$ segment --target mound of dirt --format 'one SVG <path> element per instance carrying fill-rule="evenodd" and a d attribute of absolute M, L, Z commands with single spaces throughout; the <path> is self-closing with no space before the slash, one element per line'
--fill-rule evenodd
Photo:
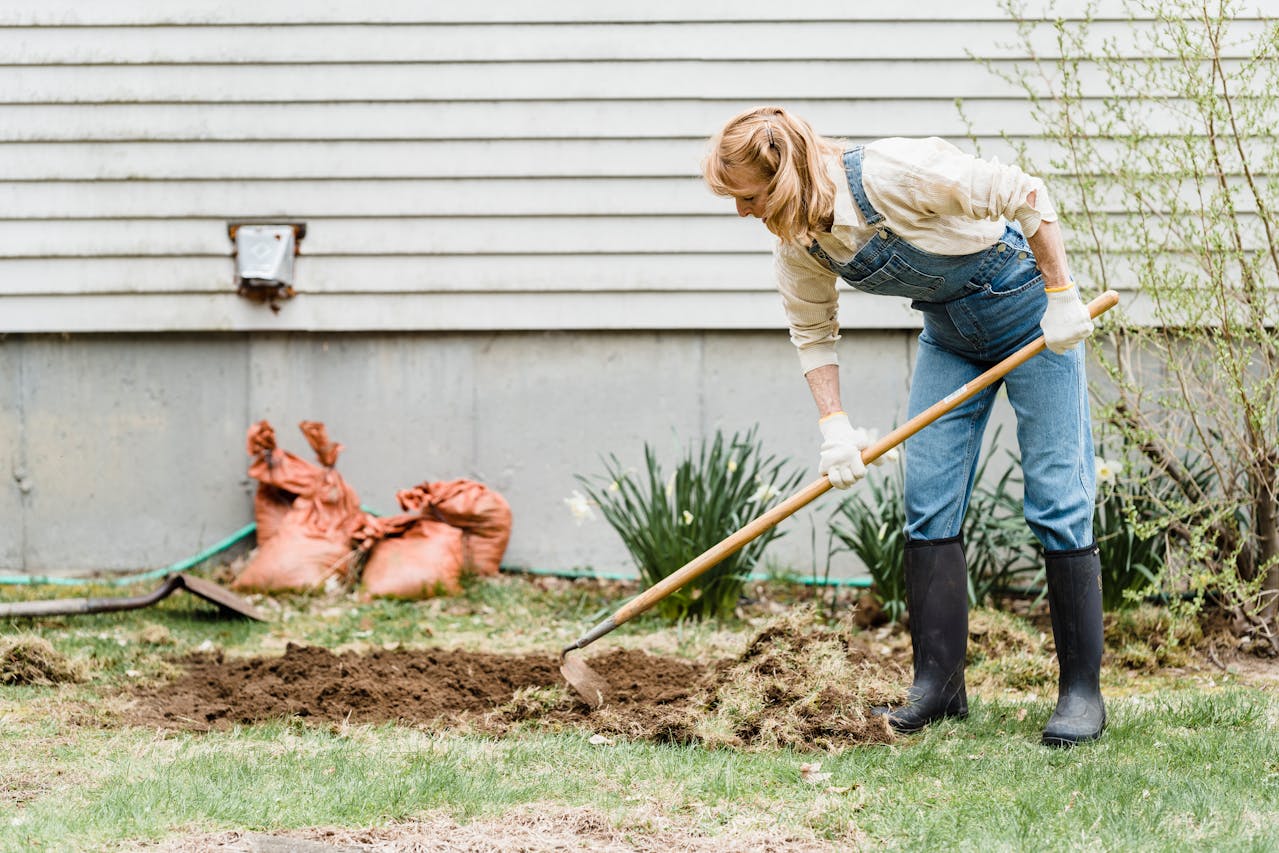
<path fill-rule="evenodd" d="M 84 665 L 70 660 L 60 653 L 44 638 L 32 635 L 17 635 L 0 639 L 0 684 L 11 685 L 49 685 L 63 683 L 77 683 L 85 680 L 86 674 Z"/>
<path fill-rule="evenodd" d="M 883 657 L 852 632 L 823 627 L 802 609 L 770 623 L 750 642 L 741 656 L 709 667 L 635 650 L 615 650 L 587 661 L 609 684 L 608 705 L 594 712 L 568 688 L 558 670 L 558 658 L 547 655 L 500 655 L 458 650 L 378 650 L 368 654 L 334 653 L 322 648 L 289 645 L 281 658 L 227 659 L 219 653 L 192 656 L 178 663 L 185 672 L 169 684 L 136 687 L 126 723 L 201 731 L 291 716 L 324 724 L 396 722 L 434 727 L 455 726 L 500 735 L 518 727 L 582 728 L 597 733 L 642 739 L 749 748 L 787 746 L 807 750 L 893 740 L 883 719 L 870 714 L 871 705 L 900 700 L 906 677 L 901 665 Z"/>

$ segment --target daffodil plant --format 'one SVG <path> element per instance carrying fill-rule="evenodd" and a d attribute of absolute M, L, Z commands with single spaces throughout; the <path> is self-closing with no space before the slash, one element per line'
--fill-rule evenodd
<path fill-rule="evenodd" d="M 643 581 L 648 585 L 658 582 L 754 519 L 794 490 L 804 474 L 787 461 L 765 453 L 755 428 L 727 437 L 720 431 L 686 450 L 670 472 L 664 471 L 654 448 L 645 443 L 643 470 L 628 468 L 612 453 L 604 460 L 606 473 L 598 476 L 576 476 L 582 488 L 564 501 L 576 519 L 593 519 L 596 509 L 617 532 L 631 555 Z M 658 612 L 671 620 L 713 618 L 731 615 L 739 600 L 745 579 L 758 564 L 764 551 L 782 532 L 774 527 L 717 566 L 657 604 Z"/>

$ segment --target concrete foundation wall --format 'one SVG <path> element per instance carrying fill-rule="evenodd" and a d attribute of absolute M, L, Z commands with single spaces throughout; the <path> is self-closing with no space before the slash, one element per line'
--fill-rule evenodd
<path fill-rule="evenodd" d="M 513 506 L 515 525 L 506 565 L 630 573 L 632 567 L 620 541 L 603 520 L 577 525 L 563 501 L 578 486 L 574 474 L 603 474 L 602 455 L 611 453 L 640 467 L 645 441 L 671 462 L 686 443 L 721 428 L 729 433 L 758 424 L 765 451 L 790 458 L 813 479 L 819 440 L 813 405 L 785 332 L 605 332 L 338 334 L 253 334 L 10 336 L 0 341 L 0 437 L 9 471 L 0 488 L 0 570 L 60 573 L 158 568 L 196 553 L 252 520 L 253 482 L 246 476 L 245 429 L 263 417 L 275 425 L 281 446 L 309 459 L 310 451 L 295 425 L 306 418 L 326 422 L 332 438 L 347 446 L 337 466 L 370 508 L 395 511 L 394 491 L 427 480 L 472 477 L 500 491 Z M 846 401 L 855 423 L 886 430 L 903 420 L 915 331 L 862 331 L 841 341 Z M 790 534 L 772 546 L 769 558 L 807 572 L 812 563 L 808 521 L 801 516 L 784 524 Z M 814 518 L 824 519 L 836 505 L 829 495 L 815 507 Z M 846 557 L 838 571 L 859 571 Z"/>

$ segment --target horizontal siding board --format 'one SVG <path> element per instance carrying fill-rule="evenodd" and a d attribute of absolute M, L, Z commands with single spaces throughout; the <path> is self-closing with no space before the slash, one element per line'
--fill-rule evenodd
<path fill-rule="evenodd" d="M 733 201 L 713 195 L 697 177 L 657 178 L 620 178 L 403 179 L 334 181 L 217 180 L 209 181 L 34 181 L 0 182 L 0 220 L 71 219 L 157 219 L 192 218 L 234 221 L 273 219 L 284 221 L 343 218 L 460 217 L 531 217 L 681 215 L 717 215 L 733 210 Z M 1091 186 L 1090 210 L 1119 214 L 1131 209 L 1132 200 L 1126 191 L 1098 181 Z M 1054 178 L 1050 189 L 1059 208 L 1080 210 L 1075 186 Z M 1257 211 L 1243 178 L 1231 178 L 1237 209 L 1249 213 Z M 1187 180 L 1181 185 L 1180 203 L 1192 207 L 1200 203 L 1193 183 Z"/>
<path fill-rule="evenodd" d="M 1023 59 L 1027 54 L 1014 21 L 848 21 L 794 22 L 563 25 L 551 27 L 503 24 L 447 26 L 417 25 L 190 27 L 115 27 L 72 29 L 0 28 L 0 65 L 152 64 L 372 63 L 615 60 L 737 60 L 743 57 L 798 60 L 967 59 L 972 56 Z M 1109 41 L 1119 50 L 1140 49 L 1140 24 L 1101 21 L 1090 27 L 1088 46 L 1096 51 Z M 1054 29 L 1042 26 L 1030 34 L 1033 55 L 1050 59 L 1060 54 Z M 1232 37 L 1251 39 L 1265 30 L 1261 21 L 1241 21 L 1231 27 Z"/>
<path fill-rule="evenodd" d="M 840 19 L 852 16 L 870 20 L 1004 20 L 1007 15 L 1000 0 L 971 0 L 962 4 L 947 0 L 917 0 L 908 4 L 858 4 L 854 13 L 830 4 L 779 4 L 771 0 L 649 0 L 643 3 L 600 3 L 595 0 L 557 0 L 532 3 L 527 0 L 491 0 L 485 3 L 422 2 L 418 0 L 381 0 L 356 4 L 344 2 L 307 0 L 266 0 L 252 4 L 232 4 L 202 0 L 179 3 L 140 3 L 135 0 L 44 0 L 39 3 L 0 5 L 0 24 L 26 26 L 168 25 L 339 23 L 552 23 L 645 21 L 791 21 Z M 1127 18 L 1123 0 L 1030 0 L 1025 6 L 1030 13 L 1053 17 Z M 1258 0 L 1253 6 L 1264 10 L 1275 0 Z"/>
<path fill-rule="evenodd" d="M 300 256 L 295 269 L 297 291 L 308 294 L 357 294 L 375 298 L 382 294 L 517 293 L 571 293 L 626 292 L 772 292 L 775 288 L 769 250 L 722 254 L 620 254 L 600 256 L 511 255 L 503 256 Z M 233 260 L 225 257 L 191 257 L 0 259 L 0 301 L 15 297 L 132 294 L 223 294 L 232 290 Z M 1109 254 L 1106 273 L 1118 287 L 1138 280 L 1144 258 L 1134 252 Z M 1080 244 L 1072 256 L 1081 268 L 1088 250 Z M 1195 258 L 1186 255 L 1187 270 L 1195 270 Z M 1267 280 L 1279 287 L 1271 273 Z"/>
<path fill-rule="evenodd" d="M 0 67 L 0 103 L 128 103 L 140 101 L 186 103 L 377 101 L 410 101 L 632 99 L 753 99 L 766 102 L 802 93 L 806 98 L 935 99 L 940 79 L 951 97 L 1016 97 L 1022 91 L 970 59 L 956 60 L 799 61 L 603 62 L 280 66 L 198 65 Z M 1109 94 L 1105 79 L 1094 67 L 1080 68 L 1084 95 L 1101 98 Z M 993 69 L 1012 75 L 1014 63 L 996 62 Z"/>
<path fill-rule="evenodd" d="M 43 141 L 196 141 L 491 140 L 548 138 L 565 139 L 702 139 L 710 136 L 728 117 L 759 104 L 757 100 L 637 101 L 582 100 L 572 101 L 459 102 L 242 104 L 105 104 L 101 105 L 29 104 L 0 106 L 0 142 Z M 1042 132 L 1024 102 L 1011 99 L 981 99 L 965 101 L 962 114 L 950 97 L 911 101 L 861 100 L 851 97 L 819 101 L 789 98 L 783 103 L 826 135 L 835 137 L 966 136 L 973 129 L 1019 137 Z M 1152 128 L 1165 133 L 1185 130 L 1184 106 L 1151 107 Z M 1099 109 L 1100 101 L 1082 104 L 1083 109 Z"/>
<path fill-rule="evenodd" d="M 950 98 L 1024 98 L 1023 84 L 1009 82 L 1020 74 L 1034 92 L 1046 92 L 1045 82 L 1016 62 L 994 61 L 985 67 L 970 59 L 949 60 L 701 61 L 426 64 L 236 65 L 0 66 L 0 103 L 256 103 L 440 101 L 723 99 L 783 100 L 798 93 L 809 99 L 856 98 L 865 100 L 936 99 L 941 79 Z M 1101 99 L 1112 93 L 1110 82 L 1097 66 L 1085 63 L 1076 70 L 1082 96 Z M 1242 61 L 1228 58 L 1221 63 L 1227 76 L 1237 77 Z"/>
<path fill-rule="evenodd" d="M 684 292 L 590 293 L 504 293 L 384 295 L 377 298 L 349 295 L 302 294 L 284 304 L 278 314 L 231 294 L 186 294 L 38 296 L 4 298 L 5 324 L 9 331 L 22 333 L 118 331 L 125 332 L 187 331 L 358 331 L 447 330 L 470 331 L 556 329 L 775 329 L 785 335 L 785 321 L 777 295 L 763 292 L 717 292 Z M 920 322 L 903 299 L 865 296 L 851 291 L 841 295 L 848 328 L 915 328 Z"/>
<path fill-rule="evenodd" d="M 16 333 L 42 333 L 229 331 L 497 331 L 510 330 L 763 329 L 785 334 L 785 319 L 775 293 L 642 292 L 638 293 L 384 295 L 376 299 L 354 295 L 303 294 L 284 304 L 278 313 L 230 294 L 95 295 L 6 297 L 6 329 Z M 922 325 L 919 313 L 910 309 L 908 300 L 843 291 L 840 296 L 843 329 L 918 329 Z M 1154 309 L 1143 293 L 1119 288 L 1126 316 L 1137 323 L 1153 323 Z"/>
<path fill-rule="evenodd" d="M 713 216 L 526 218 L 518 221 L 507 218 L 456 217 L 310 220 L 303 250 L 309 255 L 450 254 L 594 254 L 662 252 L 735 252 L 768 249 L 772 239 L 761 225 L 747 227 L 733 214 Z M 225 220 L 0 220 L 0 257 L 125 257 L 163 255 L 188 256 L 228 254 L 229 244 Z"/>
<path fill-rule="evenodd" d="M 660 211 L 666 214 L 712 214 L 731 209 L 731 201 L 716 197 L 696 177 L 628 179 L 624 178 L 512 178 L 504 179 L 400 179 L 338 182 L 273 181 L 269 180 L 100 182 L 34 181 L 0 183 L 0 218 L 151 218 L 194 217 L 236 219 L 335 217 L 641 215 Z"/>
<path fill-rule="evenodd" d="M 153 143 L 15 144 L 0 146 L 0 180 L 179 178 L 233 179 L 238 178 L 286 179 L 571 176 L 690 176 L 696 173 L 705 142 L 657 140 L 605 140 L 391 142 L 191 143 L 173 145 Z"/>
<path fill-rule="evenodd" d="M 465 331 L 609 329 L 764 329 L 786 334 L 783 314 L 776 294 L 747 292 L 711 293 L 691 292 L 645 293 L 386 295 L 376 299 L 352 295 L 301 294 L 283 305 L 279 314 L 230 294 L 91 295 L 14 297 L 5 299 L 7 327 L 18 333 L 66 332 L 87 333 L 108 329 L 124 332 L 239 331 Z M 839 294 L 844 329 L 916 329 L 922 326 L 919 313 L 910 309 L 907 300 L 846 291 Z M 1120 288 L 1121 301 L 1128 316 L 1137 322 L 1151 322 L 1153 308 L 1142 294 Z"/>
<path fill-rule="evenodd" d="M 447 255 L 516 255 L 715 254 L 770 251 L 774 239 L 758 221 L 744 222 L 727 210 L 719 215 L 693 216 L 486 217 L 407 217 L 391 219 L 309 219 L 303 250 L 308 256 Z M 219 256 L 231 253 L 225 220 L 176 219 L 170 220 L 11 220 L 0 220 L 0 258 L 190 256 Z M 1265 246 L 1253 216 L 1239 215 L 1244 245 L 1254 249 Z M 1186 228 L 1199 229 L 1198 219 L 1186 219 Z M 1103 243 L 1120 249 L 1113 238 L 1103 236 Z"/>
<path fill-rule="evenodd" d="M 114 180 L 147 179 L 305 180 L 426 178 L 621 177 L 681 178 L 698 176 L 707 141 L 695 140 L 577 140 L 398 142 L 196 143 L 16 143 L 0 146 L 0 181 Z M 1013 145 L 1004 139 L 978 139 L 983 156 L 1014 163 L 1020 159 Z M 1048 162 L 1052 147 L 1031 139 L 1026 148 L 1033 162 Z M 953 139 L 959 147 L 971 151 L 974 147 L 970 140 Z"/>
<path fill-rule="evenodd" d="M 491 292 L 758 291 L 774 291 L 771 254 L 766 247 L 752 253 L 715 254 L 616 254 L 605 257 L 529 255 L 475 256 L 300 256 L 295 269 L 297 287 L 301 292 L 339 294 Z M 0 259 L 0 295 L 170 293 L 217 293 L 232 290 L 233 260 L 228 257 L 67 258 Z"/>

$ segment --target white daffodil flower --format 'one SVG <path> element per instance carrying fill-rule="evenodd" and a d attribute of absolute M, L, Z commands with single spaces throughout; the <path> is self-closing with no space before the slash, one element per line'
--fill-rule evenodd
<path fill-rule="evenodd" d="M 870 447 L 879 437 L 878 430 L 862 427 L 854 427 L 854 433 L 855 439 L 861 448 Z M 899 446 L 894 446 L 876 458 L 872 464 L 880 465 L 890 462 L 894 462 L 900 457 Z"/>
<path fill-rule="evenodd" d="M 1094 460 L 1096 477 L 1097 481 L 1102 484 L 1111 485 L 1115 483 L 1118 475 L 1122 471 L 1122 466 L 1120 462 L 1106 459 L 1097 455 Z"/>
<path fill-rule="evenodd" d="M 775 497 L 780 493 L 774 487 L 772 483 L 761 483 L 759 487 L 748 499 L 753 502 L 766 503 Z"/>
<path fill-rule="evenodd" d="M 684 526 L 690 525 L 694 520 L 694 516 L 689 510 L 684 510 L 682 513 L 682 518 Z"/>
<path fill-rule="evenodd" d="M 563 500 L 579 526 L 585 521 L 595 521 L 596 517 L 590 500 L 575 489 L 570 496 Z"/>
<path fill-rule="evenodd" d="M 621 472 L 617 478 L 610 483 L 608 490 L 614 493 L 620 492 L 622 487 L 622 482 L 627 480 L 636 473 L 635 467 L 628 467 Z"/>

